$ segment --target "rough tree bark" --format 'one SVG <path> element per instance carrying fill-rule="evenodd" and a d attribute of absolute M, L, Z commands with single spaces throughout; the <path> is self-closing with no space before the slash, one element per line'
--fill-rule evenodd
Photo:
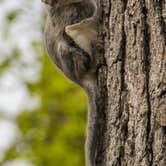
<path fill-rule="evenodd" d="M 97 0 L 98 4 L 102 8 L 103 25 L 101 28 L 101 35 L 105 43 L 105 54 L 104 52 L 105 61 L 101 58 L 102 63 L 106 63 L 99 70 L 98 85 L 100 92 L 96 99 L 97 112 L 96 129 L 97 136 L 96 149 L 96 154 L 95 158 L 96 166 L 166 166 L 166 22 L 166 0 Z"/>

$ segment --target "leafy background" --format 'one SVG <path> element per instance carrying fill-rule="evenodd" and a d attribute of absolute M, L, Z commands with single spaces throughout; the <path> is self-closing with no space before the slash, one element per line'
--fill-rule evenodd
<path fill-rule="evenodd" d="M 44 6 L 40 1 L 28 0 L 11 0 L 13 1 L 0 0 L 0 57 L 0 141 L 0 165 L 5 166 L 79 166 L 84 166 L 84 150 L 85 132 L 86 110 L 86 98 L 84 92 L 77 86 L 65 78 L 61 72 L 53 65 L 45 51 L 43 41 L 44 22 L 46 18 L 46 14 Z"/>

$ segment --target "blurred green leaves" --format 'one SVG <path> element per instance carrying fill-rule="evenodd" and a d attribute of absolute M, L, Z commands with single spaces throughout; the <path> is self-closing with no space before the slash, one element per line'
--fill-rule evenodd
<path fill-rule="evenodd" d="M 55 69 L 54 65 L 51 62 L 46 54 L 43 54 L 42 65 L 39 80 L 34 83 L 27 82 L 27 87 L 32 95 L 38 95 L 41 101 L 39 106 L 37 109 L 29 111 L 27 110 L 23 111 L 17 116 L 16 121 L 18 125 L 21 135 L 21 137 L 16 141 L 15 145 L 10 148 L 6 152 L 6 160 L 13 159 L 13 158 L 22 157 L 32 161 L 36 166 L 57 166 L 61 165 L 66 166 L 84 166 L 84 150 L 85 134 L 86 106 L 86 100 L 85 95 L 79 87 L 75 85 L 62 75 L 59 70 Z"/>
<path fill-rule="evenodd" d="M 6 15 L 6 19 L 9 23 L 10 22 L 14 21 L 17 16 L 19 15 L 22 10 L 20 9 L 16 9 L 11 11 Z"/>
<path fill-rule="evenodd" d="M 32 95 L 37 95 L 40 99 L 40 104 L 37 109 L 29 111 L 27 110 L 22 111 L 16 118 L 17 123 L 20 131 L 20 135 L 21 135 L 14 145 L 7 150 L 5 160 L 9 160 L 20 157 L 26 158 L 31 161 L 37 166 L 59 166 L 60 164 L 64 166 L 84 166 L 84 148 L 86 109 L 86 100 L 85 95 L 79 87 L 75 85 L 64 77 L 54 66 L 51 62 L 46 54 L 43 54 L 43 58 L 40 78 L 37 82 L 33 83 L 27 82 L 27 87 L 31 94 Z"/>
<path fill-rule="evenodd" d="M 0 74 L 4 74 L 2 73 L 4 72 L 10 67 L 13 62 L 14 61 L 18 60 L 21 55 L 21 53 L 19 49 L 15 47 L 16 48 L 13 48 L 11 52 L 12 52 L 12 56 L 9 56 L 5 58 L 2 62 L 0 60 Z"/>
<path fill-rule="evenodd" d="M 36 166 L 84 166 L 84 147 L 85 137 L 86 105 L 86 98 L 84 93 L 81 88 L 71 82 L 58 70 L 50 60 L 43 48 L 43 41 L 33 40 L 31 43 L 31 48 L 35 53 L 36 64 L 40 63 L 40 67 L 36 81 L 30 81 L 34 79 L 23 80 L 25 86 L 32 98 L 35 96 L 39 99 L 39 103 L 36 108 L 29 110 L 25 108 L 15 117 L 15 120 L 19 130 L 18 136 L 13 144 L 8 148 L 4 154 L 3 162 L 20 158 L 26 159 L 32 162 Z M 22 64 L 22 52 L 23 51 L 16 47 L 10 51 L 12 56 L 6 56 L 3 61 L 0 61 L 0 75 L 3 74 L 12 66 L 13 62 L 18 68 L 19 64 L 21 67 L 20 71 L 27 68 L 26 64 Z M 14 22 L 21 11 L 16 9 L 9 12 L 6 16 L 7 22 Z"/>

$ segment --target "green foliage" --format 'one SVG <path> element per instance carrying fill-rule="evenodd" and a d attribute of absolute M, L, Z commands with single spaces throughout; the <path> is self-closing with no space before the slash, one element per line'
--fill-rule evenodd
<path fill-rule="evenodd" d="M 12 52 L 12 56 L 7 57 L 3 60 L 4 61 L 0 63 L 0 74 L 4 74 L 2 73 L 4 72 L 11 66 L 12 62 L 18 60 L 20 56 L 20 50 L 17 48 L 13 48 L 11 52 Z"/>
<path fill-rule="evenodd" d="M 17 10 L 13 10 L 9 12 L 6 16 L 6 20 L 9 22 L 10 22 L 14 21 L 17 16 L 18 16 L 21 11 L 20 9 L 15 9 Z"/>
<path fill-rule="evenodd" d="M 85 124 L 86 114 L 85 95 L 79 87 L 75 85 L 64 77 L 54 66 L 50 61 L 48 57 L 44 53 L 43 58 L 43 62 L 41 70 L 41 76 L 38 82 L 34 83 L 27 83 L 27 86 L 32 95 L 37 95 L 40 99 L 40 104 L 38 108 L 32 111 L 25 110 L 18 115 L 16 119 L 19 128 L 22 136 L 14 146 L 10 148 L 6 153 L 6 158 L 11 159 L 19 157 L 23 157 L 29 159 L 37 166 L 57 166 L 61 165 L 66 166 L 84 166 L 84 141 Z"/>
<path fill-rule="evenodd" d="M 3 160 L 1 160 L 0 165 L 9 160 L 22 159 L 26 159 L 33 163 L 36 166 L 84 166 L 84 153 L 85 131 L 86 109 L 86 98 L 84 93 L 81 88 L 69 81 L 52 63 L 42 48 L 43 46 L 42 41 L 35 40 L 31 42 L 31 49 L 36 52 L 36 64 L 40 64 L 40 68 L 37 81 L 32 81 L 22 80 L 30 95 L 38 98 L 39 100 L 38 107 L 31 110 L 25 109 L 26 110 L 21 110 L 17 117 L 14 118 L 19 130 L 19 133 L 14 143 L 5 151 Z M 20 68 L 20 72 L 27 69 L 27 66 L 33 67 L 33 65 L 22 62 L 22 57 L 23 51 L 16 46 L 9 48 L 8 55 L 3 55 L 0 64 L 0 76 L 14 66 Z M 6 15 L 7 27 L 9 27 L 15 24 L 15 20 L 19 18 L 19 14 L 24 11 L 17 9 L 12 10 Z M 10 34 L 7 28 L 4 33 Z M 21 76 L 20 79 L 24 79 Z"/>

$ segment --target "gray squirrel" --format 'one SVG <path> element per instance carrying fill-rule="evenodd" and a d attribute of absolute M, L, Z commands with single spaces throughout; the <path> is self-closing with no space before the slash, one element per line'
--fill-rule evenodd
<path fill-rule="evenodd" d="M 98 39 L 99 23 L 99 19 L 97 6 L 95 0 L 41 0 L 46 4 L 48 13 L 45 31 L 45 40 L 46 46 L 48 53 L 52 60 L 56 65 L 69 79 L 73 81 L 79 85 L 84 89 L 87 94 L 89 107 L 88 114 L 88 125 L 86 143 L 86 166 L 94 166 L 95 164 L 94 157 L 95 159 L 95 142 L 93 132 L 94 128 L 93 119 L 95 115 L 96 110 L 95 105 L 93 98 L 97 90 L 96 83 L 96 73 L 98 65 L 98 58 L 95 54 L 96 50 L 101 50 L 103 45 L 102 41 Z"/>

